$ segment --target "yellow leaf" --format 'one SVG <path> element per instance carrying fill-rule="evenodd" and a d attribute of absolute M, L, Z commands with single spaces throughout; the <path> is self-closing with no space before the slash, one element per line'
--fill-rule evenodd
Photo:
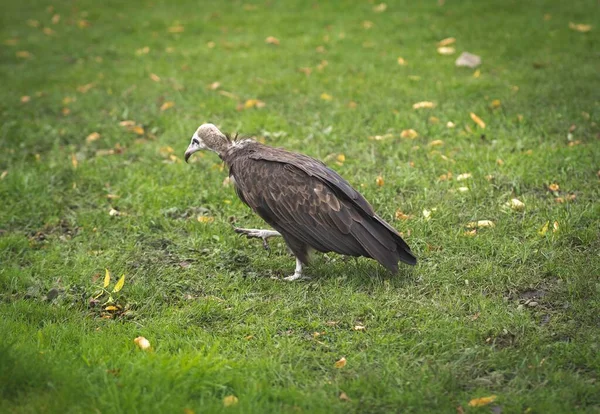
<path fill-rule="evenodd" d="M 553 232 L 557 232 L 559 229 L 559 223 L 556 221 L 554 221 L 553 226 Z"/>
<path fill-rule="evenodd" d="M 69 115 L 71 111 L 70 109 L 65 107 L 66 108 L 62 108 L 61 113 L 62 113 L 64 117 L 65 116 Z"/>
<path fill-rule="evenodd" d="M 441 140 L 435 140 L 431 142 L 430 141 L 429 146 L 433 147 L 436 146 L 441 146 L 445 143 Z"/>
<path fill-rule="evenodd" d="M 423 209 L 422 213 L 424 218 L 426 221 L 430 220 L 431 216 L 431 210 L 425 209 Z"/>
<path fill-rule="evenodd" d="M 17 57 L 27 59 L 32 57 L 31 53 L 27 51 L 20 51 L 16 52 L 16 54 Z"/>
<path fill-rule="evenodd" d="M 428 101 L 421 101 L 423 102 L 418 102 L 412 105 L 413 109 L 433 108 L 435 107 L 435 104 L 432 102 Z"/>
<path fill-rule="evenodd" d="M 93 86 L 94 88 L 94 83 L 90 83 L 78 87 L 77 90 L 82 93 L 87 93 Z"/>
<path fill-rule="evenodd" d="M 592 30 L 592 26 L 588 24 L 576 24 L 572 22 L 569 23 L 569 28 L 576 31 L 584 33 Z"/>
<path fill-rule="evenodd" d="M 144 350 L 149 350 L 151 347 L 149 340 L 144 337 L 140 336 L 134 339 L 134 343 L 141 349 Z"/>
<path fill-rule="evenodd" d="M 525 208 L 525 204 L 521 201 L 518 199 L 514 198 L 505 204 L 509 207 L 514 210 L 519 211 L 524 209 Z"/>
<path fill-rule="evenodd" d="M 486 125 L 484 121 L 475 114 L 476 113 L 471 112 L 470 115 L 471 118 L 477 125 L 483 129 L 485 129 Z"/>
<path fill-rule="evenodd" d="M 104 307 L 105 312 L 106 311 L 118 311 L 119 309 L 118 307 L 111 305 Z"/>
<path fill-rule="evenodd" d="M 86 142 L 89 143 L 93 142 L 99 139 L 100 138 L 100 134 L 97 132 L 91 132 L 86 138 Z"/>
<path fill-rule="evenodd" d="M 384 180 L 382 176 L 380 175 L 376 178 L 376 182 L 377 186 L 382 187 L 384 184 Z"/>
<path fill-rule="evenodd" d="M 448 121 L 446 125 L 447 128 L 454 128 L 455 126 L 455 124 L 453 122 L 449 121 Z"/>
<path fill-rule="evenodd" d="M 198 216 L 197 221 L 203 223 L 210 223 L 214 222 L 214 217 L 208 216 Z"/>
<path fill-rule="evenodd" d="M 495 401 L 497 397 L 498 396 L 492 395 L 490 395 L 492 396 L 473 399 L 468 403 L 469 406 L 474 407 L 478 407 L 487 405 Z"/>
<path fill-rule="evenodd" d="M 456 178 L 457 181 L 460 181 L 465 180 L 472 177 L 472 174 L 470 173 L 462 173 L 464 174 L 459 174 Z"/>
<path fill-rule="evenodd" d="M 559 185 L 557 183 L 553 183 L 548 186 L 548 188 L 549 190 L 554 192 L 559 191 Z"/>
<path fill-rule="evenodd" d="M 27 24 L 31 27 L 37 28 L 38 26 L 39 28 L 39 21 L 33 19 L 29 19 L 28 21 L 27 19 Z"/>
<path fill-rule="evenodd" d="M 167 101 L 163 103 L 160 108 L 161 111 L 164 111 L 175 106 L 175 103 L 172 101 Z"/>
<path fill-rule="evenodd" d="M 473 77 L 475 78 L 479 78 L 481 74 L 481 73 L 480 69 L 478 69 L 473 73 Z"/>
<path fill-rule="evenodd" d="M 355 325 L 354 328 L 355 331 L 363 331 L 367 328 L 365 326 L 361 325 Z"/>
<path fill-rule="evenodd" d="M 238 399 L 235 395 L 229 395 L 223 398 L 223 405 L 226 407 L 230 407 L 238 404 L 239 400 Z"/>
<path fill-rule="evenodd" d="M 471 222 L 467 224 L 467 228 L 483 228 L 488 227 L 492 228 L 495 227 L 495 223 L 493 221 L 489 220 L 480 220 L 476 222 Z"/>
<path fill-rule="evenodd" d="M 342 163 L 345 162 L 345 155 L 343 154 L 339 154 L 336 158 L 338 162 Z"/>
<path fill-rule="evenodd" d="M 549 222 L 547 221 L 540 229 L 538 232 L 538 233 L 540 236 L 544 236 L 547 232 L 549 227 Z"/>
<path fill-rule="evenodd" d="M 451 45 L 455 43 L 456 41 L 457 40 L 453 37 L 448 37 L 450 38 L 446 38 L 438 42 L 438 47 L 442 47 Z"/>
<path fill-rule="evenodd" d="M 78 27 L 82 29 L 90 26 L 90 25 L 89 21 L 82 19 L 77 22 Z"/>
<path fill-rule="evenodd" d="M 379 13 L 384 12 L 387 8 L 387 4 L 385 3 L 381 3 L 373 7 L 373 11 L 377 13 Z"/>
<path fill-rule="evenodd" d="M 442 55 L 451 55 L 455 53 L 455 49 L 452 47 L 438 47 L 437 52 Z"/>
<path fill-rule="evenodd" d="M 397 60 L 398 64 L 402 66 L 406 65 L 406 62 L 404 58 L 400 57 L 398 57 Z"/>
<path fill-rule="evenodd" d="M 30 96 L 22 96 L 20 100 L 22 104 L 23 103 L 26 103 L 30 102 L 31 99 Z"/>
<path fill-rule="evenodd" d="M 363 21 L 362 23 L 362 27 L 367 30 L 372 28 L 373 26 L 373 22 L 369 21 Z"/>
<path fill-rule="evenodd" d="M 42 30 L 45 35 L 50 36 L 54 35 L 55 33 L 56 32 L 52 29 L 48 27 L 46 27 Z"/>
<path fill-rule="evenodd" d="M 217 81 L 218 82 L 214 82 L 209 85 L 209 89 L 214 90 L 218 89 L 221 85 L 221 83 Z"/>
<path fill-rule="evenodd" d="M 329 101 L 333 100 L 333 97 L 330 95 L 326 93 L 322 93 L 320 96 L 321 99 L 324 100 Z"/>
<path fill-rule="evenodd" d="M 4 170 L 0 175 L 0 180 L 3 180 L 8 174 L 8 170 Z"/>
<path fill-rule="evenodd" d="M 78 161 L 75 154 L 73 152 L 71 155 L 71 162 L 73 166 L 73 168 L 77 168 L 78 165 Z"/>
<path fill-rule="evenodd" d="M 125 281 L 125 276 L 124 273 L 115 285 L 112 291 L 114 293 L 118 292 L 123 288 Z"/>
<path fill-rule="evenodd" d="M 491 107 L 494 109 L 496 109 L 500 107 L 501 105 L 501 101 L 497 99 L 496 99 L 491 102 Z"/>
<path fill-rule="evenodd" d="M 105 288 L 109 285 L 110 281 L 111 278 L 110 273 L 108 269 L 105 269 L 105 275 L 103 284 L 103 288 Z"/>
<path fill-rule="evenodd" d="M 280 43 L 280 41 L 276 38 L 272 36 L 270 36 L 265 39 L 265 43 L 275 45 L 279 45 Z"/>
<path fill-rule="evenodd" d="M 151 79 L 155 82 L 160 82 L 160 80 L 161 80 L 159 76 L 153 73 L 152 73 L 149 75 Z"/>
<path fill-rule="evenodd" d="M 184 32 L 184 26 L 180 25 L 176 25 L 169 27 L 168 30 L 169 33 L 180 33 Z"/>
<path fill-rule="evenodd" d="M 60 21 L 60 15 L 58 14 L 54 14 L 52 17 L 51 22 L 54 24 L 58 24 Z"/>
<path fill-rule="evenodd" d="M 338 361 L 335 362 L 334 367 L 339 369 L 344 367 L 346 365 L 347 361 L 345 357 L 343 357 L 338 360 Z"/>
<path fill-rule="evenodd" d="M 413 129 L 406 129 L 408 130 L 403 130 L 400 135 L 401 138 L 414 139 L 418 137 L 418 133 Z"/>
<path fill-rule="evenodd" d="M 134 126 L 131 130 L 135 133 L 139 135 L 144 135 L 144 128 L 141 126 Z"/>

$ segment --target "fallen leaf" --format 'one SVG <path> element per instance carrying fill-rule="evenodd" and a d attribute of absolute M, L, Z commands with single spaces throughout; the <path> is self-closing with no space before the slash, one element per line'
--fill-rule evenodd
<path fill-rule="evenodd" d="M 448 37 L 438 42 L 437 46 L 440 47 L 448 46 L 454 44 L 456 41 L 457 40 L 453 37 Z"/>
<path fill-rule="evenodd" d="M 496 161 L 497 165 L 502 166 L 504 165 L 504 161 L 501 159 L 497 159 Z"/>
<path fill-rule="evenodd" d="M 403 130 L 400 135 L 401 138 L 414 139 L 418 137 L 418 133 L 413 129 L 406 129 L 408 130 Z"/>
<path fill-rule="evenodd" d="M 198 216 L 197 219 L 198 222 L 205 223 L 210 223 L 214 222 L 214 217 L 210 216 Z"/>
<path fill-rule="evenodd" d="M 77 90 L 81 93 L 86 93 L 92 88 L 95 86 L 94 83 L 90 83 L 88 84 L 87 84 L 77 87 Z"/>
<path fill-rule="evenodd" d="M 430 220 L 431 216 L 431 210 L 425 209 L 423 209 L 422 214 L 425 220 L 428 221 Z"/>
<path fill-rule="evenodd" d="M 552 16 L 551 14 L 547 13 L 545 14 L 544 14 L 543 18 L 546 22 L 547 21 L 551 20 Z"/>
<path fill-rule="evenodd" d="M 557 232 L 559 229 L 559 223 L 556 221 L 554 221 L 553 224 L 553 233 Z"/>
<path fill-rule="evenodd" d="M 347 105 L 350 109 L 354 109 L 358 106 L 357 102 L 353 101 L 349 101 Z"/>
<path fill-rule="evenodd" d="M 54 14 L 51 19 L 52 24 L 58 24 L 60 21 L 60 15 L 58 14 Z"/>
<path fill-rule="evenodd" d="M 46 27 L 42 30 L 45 35 L 50 36 L 54 35 L 55 33 L 56 32 L 52 29 L 48 27 Z"/>
<path fill-rule="evenodd" d="M 446 125 L 447 128 L 454 128 L 455 126 L 455 124 L 453 122 L 449 121 L 448 121 Z"/>
<path fill-rule="evenodd" d="M 556 197 L 555 200 L 555 202 L 561 204 L 565 202 L 564 198 L 560 197 Z"/>
<path fill-rule="evenodd" d="M 343 401 L 349 401 L 351 400 L 345 392 L 341 392 L 339 396 L 339 399 Z"/>
<path fill-rule="evenodd" d="M 221 85 L 221 83 L 217 81 L 218 82 L 214 82 L 209 85 L 209 89 L 214 90 L 218 89 Z"/>
<path fill-rule="evenodd" d="M 149 75 L 151 79 L 155 82 L 160 82 L 161 78 L 157 75 L 153 73 L 152 73 Z"/>
<path fill-rule="evenodd" d="M 464 232 L 463 235 L 468 237 L 472 237 L 476 235 L 477 233 L 476 229 L 472 229 L 474 230 L 466 231 Z"/>
<path fill-rule="evenodd" d="M 578 24 L 571 22 L 569 22 L 569 28 L 576 31 L 584 33 L 588 32 L 592 30 L 592 26 L 588 24 Z"/>
<path fill-rule="evenodd" d="M 330 95 L 326 93 L 322 93 L 320 96 L 321 99 L 324 100 L 329 101 L 333 100 L 333 97 Z"/>
<path fill-rule="evenodd" d="M 354 328 L 355 331 L 364 331 L 366 329 L 365 326 L 361 325 L 355 325 Z"/>
<path fill-rule="evenodd" d="M 109 211 L 109 215 L 112 216 L 118 216 L 122 214 L 117 210 L 113 208 L 112 207 Z"/>
<path fill-rule="evenodd" d="M 25 59 L 28 59 L 32 57 L 32 55 L 30 52 L 26 51 L 17 51 L 16 54 L 17 57 Z"/>
<path fill-rule="evenodd" d="M 439 118 L 438 118 L 434 116 L 430 116 L 429 118 L 429 122 L 433 124 L 436 124 L 440 122 Z"/>
<path fill-rule="evenodd" d="M 336 158 L 337 161 L 341 163 L 345 162 L 345 158 L 346 159 L 344 154 L 339 154 Z"/>
<path fill-rule="evenodd" d="M 497 99 L 494 99 L 491 103 L 491 105 L 492 109 L 496 109 L 500 107 L 501 105 L 501 101 Z"/>
<path fill-rule="evenodd" d="M 36 28 L 39 27 L 40 24 L 39 21 L 32 19 L 27 20 L 27 22 L 28 26 Z"/>
<path fill-rule="evenodd" d="M 141 126 L 135 126 L 131 128 L 132 129 L 130 130 L 139 135 L 144 135 L 144 128 Z"/>
<path fill-rule="evenodd" d="M 515 198 L 512 199 L 506 203 L 507 206 L 514 210 L 519 211 L 524 209 L 525 208 L 525 204 L 521 201 Z"/>
<path fill-rule="evenodd" d="M 86 28 L 90 26 L 90 22 L 84 19 L 82 19 L 77 22 L 77 26 L 81 29 Z"/>
<path fill-rule="evenodd" d="M 8 174 L 8 170 L 4 170 L 0 175 L 0 180 L 3 180 Z"/>
<path fill-rule="evenodd" d="M 317 65 L 317 69 L 320 71 L 321 71 L 326 67 L 328 66 L 328 62 L 327 60 L 323 60 Z"/>
<path fill-rule="evenodd" d="M 470 173 L 462 173 L 464 174 L 459 174 L 456 178 L 457 181 L 462 181 L 468 179 L 472 177 L 472 174 Z"/>
<path fill-rule="evenodd" d="M 469 401 L 468 405 L 471 407 L 478 407 L 487 405 L 493 402 L 497 399 L 497 395 L 491 395 L 491 396 L 473 399 Z"/>
<path fill-rule="evenodd" d="M 175 102 L 171 101 L 167 101 L 163 103 L 160 108 L 160 111 L 164 111 L 171 108 L 175 106 Z"/>
<path fill-rule="evenodd" d="M 435 107 L 435 104 L 433 102 L 427 101 L 421 101 L 423 102 L 418 102 L 412 105 L 413 110 L 414 109 L 433 108 Z"/>
<path fill-rule="evenodd" d="M 481 220 L 474 222 L 470 222 L 467 224 L 467 228 L 483 228 L 487 227 L 491 228 L 495 227 L 495 223 L 493 221 L 489 220 Z"/>
<path fill-rule="evenodd" d="M 367 30 L 372 28 L 373 26 L 373 22 L 369 21 L 363 21 L 362 23 L 362 27 Z"/>
<path fill-rule="evenodd" d="M 168 32 L 171 33 L 181 33 L 185 31 L 184 26 L 178 24 L 168 28 Z"/>
<path fill-rule="evenodd" d="M 485 129 L 486 125 L 484 121 L 475 114 L 476 113 L 471 112 L 470 115 L 471 118 L 480 128 Z"/>
<path fill-rule="evenodd" d="M 475 78 L 479 78 L 481 74 L 481 72 L 478 68 L 473 74 L 474 79 Z"/>
<path fill-rule="evenodd" d="M 395 213 L 395 218 L 401 220 L 408 220 L 411 216 L 404 213 L 400 210 L 397 210 Z"/>
<path fill-rule="evenodd" d="M 215 47 L 216 45 L 217 44 L 213 41 L 209 41 L 208 43 L 207 41 L 207 47 L 211 49 Z"/>
<path fill-rule="evenodd" d="M 385 3 L 381 3 L 379 4 L 374 6 L 373 9 L 374 12 L 379 13 L 384 12 L 387 8 L 387 4 Z"/>
<path fill-rule="evenodd" d="M 568 194 L 566 197 L 566 198 L 568 201 L 572 201 L 576 199 L 576 194 Z"/>
<path fill-rule="evenodd" d="M 63 116 L 65 116 L 69 115 L 71 111 L 70 109 L 65 107 L 66 108 L 62 108 L 61 112 Z"/>
<path fill-rule="evenodd" d="M 440 146 L 444 145 L 444 141 L 442 140 L 433 140 L 435 141 L 431 141 L 428 145 L 431 147 Z"/>
<path fill-rule="evenodd" d="M 438 177 L 439 181 L 444 181 L 451 180 L 453 175 L 449 170 L 447 174 L 442 174 L 439 178 Z"/>
<path fill-rule="evenodd" d="M 482 61 L 480 56 L 467 52 L 463 52 L 457 59 L 455 62 L 455 66 L 460 67 L 464 67 L 475 68 L 481 65 Z"/>
<path fill-rule="evenodd" d="M 119 308 L 113 305 L 109 305 L 104 308 L 105 311 L 118 311 L 119 309 Z"/>
<path fill-rule="evenodd" d="M 77 168 L 78 166 L 78 161 L 75 154 L 73 152 L 71 155 L 71 161 L 73 168 Z"/>
<path fill-rule="evenodd" d="M 438 53 L 442 55 L 451 55 L 455 53 L 455 49 L 452 47 L 438 47 L 437 50 Z"/>
<path fill-rule="evenodd" d="M 136 50 L 135 54 L 139 56 L 141 55 L 148 54 L 150 52 L 150 48 L 147 46 L 144 47 Z"/>
<path fill-rule="evenodd" d="M 275 45 L 279 45 L 280 43 L 280 41 L 276 38 L 272 36 L 270 36 L 265 39 L 265 43 Z"/>
<path fill-rule="evenodd" d="M 461 187 L 457 188 L 457 191 L 462 193 L 470 191 L 469 190 L 469 188 L 467 187 Z"/>
<path fill-rule="evenodd" d="M 151 347 L 151 345 L 148 339 L 144 338 L 146 337 L 139 336 L 134 339 L 134 343 L 142 350 L 149 350 Z"/>
<path fill-rule="evenodd" d="M 125 276 L 124 273 L 115 285 L 112 291 L 113 293 L 117 293 L 118 292 L 123 288 L 125 281 Z"/>
<path fill-rule="evenodd" d="M 377 186 L 382 187 L 384 184 L 384 180 L 382 176 L 380 175 L 378 176 L 377 176 L 376 180 L 376 184 Z"/>
<path fill-rule="evenodd" d="M 93 142 L 99 139 L 100 138 L 100 134 L 97 132 L 91 132 L 86 138 L 86 142 L 89 143 Z"/>
<path fill-rule="evenodd" d="M 111 276 L 110 277 L 110 273 L 108 269 L 105 269 L 105 275 L 103 283 L 103 288 L 105 288 L 109 285 Z"/>
<path fill-rule="evenodd" d="M 553 183 L 549 185 L 548 184 L 548 189 L 553 192 L 559 191 L 559 185 L 557 183 Z"/>
<path fill-rule="evenodd" d="M 306 75 L 306 76 L 310 76 L 312 72 L 312 69 L 309 67 L 302 67 L 298 69 L 298 70 Z"/>
<path fill-rule="evenodd" d="M 334 367 L 339 369 L 344 367 L 346 365 L 347 361 L 345 357 L 343 357 L 334 363 Z"/>
<path fill-rule="evenodd" d="M 226 407 L 230 407 L 235 405 L 238 404 L 239 401 L 237 397 L 233 395 L 229 395 L 223 398 L 223 405 Z"/>
<path fill-rule="evenodd" d="M 538 230 L 538 234 L 541 236 L 544 236 L 547 232 L 549 227 L 549 223 L 548 221 Z"/>
<path fill-rule="evenodd" d="M 26 103 L 30 102 L 31 99 L 30 96 L 23 96 L 20 98 L 20 102 L 22 103 Z"/>
<path fill-rule="evenodd" d="M 6 45 L 10 46 L 14 46 L 18 44 L 18 39 L 14 38 L 10 38 L 12 39 L 6 39 L 3 43 Z"/>
<path fill-rule="evenodd" d="M 397 60 L 398 64 L 402 66 L 406 65 L 406 62 L 404 58 L 400 57 L 398 57 Z"/>

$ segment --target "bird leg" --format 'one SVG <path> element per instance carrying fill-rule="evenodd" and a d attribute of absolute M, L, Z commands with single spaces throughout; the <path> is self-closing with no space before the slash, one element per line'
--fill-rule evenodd
<path fill-rule="evenodd" d="M 282 235 L 278 232 L 273 230 L 259 229 L 246 229 L 234 227 L 234 231 L 239 234 L 244 235 L 248 238 L 261 238 L 263 243 L 264 250 L 269 250 L 269 246 L 267 240 L 272 237 L 277 237 Z"/>
<path fill-rule="evenodd" d="M 294 274 L 290 276 L 282 278 L 284 279 L 282 280 L 289 281 L 294 281 L 300 279 L 310 279 L 302 275 L 303 266 L 302 262 L 297 258 L 296 259 L 296 266 Z"/>

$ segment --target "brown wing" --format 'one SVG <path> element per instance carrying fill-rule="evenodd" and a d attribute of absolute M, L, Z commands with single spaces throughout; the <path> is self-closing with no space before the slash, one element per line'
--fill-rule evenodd
<path fill-rule="evenodd" d="M 372 257 L 392 271 L 397 270 L 397 260 L 414 262 L 414 258 L 408 249 L 409 259 L 403 259 L 404 249 L 399 246 L 395 236 L 387 227 L 381 224 L 364 198 L 337 174 L 324 181 L 316 171 L 311 175 L 295 165 L 253 157 L 240 159 L 233 163 L 232 170 L 239 196 L 247 204 L 269 224 L 284 235 L 288 235 L 322 252 L 332 251 L 346 255 Z M 349 193 L 352 197 L 338 196 L 329 182 L 337 179 L 345 191 L 338 189 L 343 194 Z M 360 204 L 364 204 L 371 211 L 371 215 L 366 213 Z M 331 172 L 327 167 L 319 163 L 321 167 Z"/>

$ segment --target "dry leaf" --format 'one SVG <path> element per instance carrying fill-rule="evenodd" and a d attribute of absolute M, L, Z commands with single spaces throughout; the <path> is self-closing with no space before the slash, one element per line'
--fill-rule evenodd
<path fill-rule="evenodd" d="M 451 55 L 455 53 L 455 49 L 452 47 L 439 47 L 437 50 L 438 53 L 442 55 Z"/>
<path fill-rule="evenodd" d="M 553 183 L 549 185 L 548 184 L 548 189 L 553 192 L 559 191 L 559 185 L 557 183 Z"/>
<path fill-rule="evenodd" d="M 77 87 L 77 90 L 81 93 L 87 93 L 90 89 L 94 87 L 94 83 L 90 83 L 88 84 L 87 84 Z"/>
<path fill-rule="evenodd" d="M 184 32 L 184 26 L 177 24 L 179 25 L 175 25 L 168 28 L 168 32 L 171 33 L 180 33 Z"/>
<path fill-rule="evenodd" d="M 379 13 L 384 12 L 387 8 L 387 4 L 385 3 L 381 3 L 373 7 L 373 11 L 377 13 Z"/>
<path fill-rule="evenodd" d="M 151 79 L 155 82 L 160 82 L 161 78 L 157 75 L 153 73 L 152 73 L 149 75 Z"/>
<path fill-rule="evenodd" d="M 39 27 L 40 24 L 39 21 L 32 19 L 27 20 L 27 22 L 28 26 L 36 28 Z"/>
<path fill-rule="evenodd" d="M 18 51 L 17 53 L 16 51 L 16 56 L 20 58 L 27 59 L 32 57 L 32 55 L 30 52 L 26 51 Z"/>
<path fill-rule="evenodd" d="M 553 233 L 557 232 L 559 229 L 559 223 L 556 221 L 554 221 L 553 226 Z"/>
<path fill-rule="evenodd" d="M 198 216 L 197 221 L 203 223 L 210 223 L 214 222 L 214 217 L 210 216 Z"/>
<path fill-rule="evenodd" d="M 66 108 L 62 108 L 61 112 L 63 116 L 65 116 L 69 115 L 71 111 L 70 109 L 65 107 Z"/>
<path fill-rule="evenodd" d="M 471 407 L 478 407 L 487 405 L 495 401 L 497 397 L 495 395 L 491 395 L 491 396 L 473 399 L 469 401 L 468 405 Z"/>
<path fill-rule="evenodd" d="M 566 196 L 566 200 L 571 201 L 575 200 L 577 196 L 575 195 L 577 194 L 569 194 Z"/>
<path fill-rule="evenodd" d="M 431 142 L 428 145 L 432 147 L 445 145 L 443 140 L 435 140 Z"/>
<path fill-rule="evenodd" d="M 472 229 L 474 230 L 465 231 L 463 234 L 464 236 L 471 237 L 475 236 L 477 233 L 476 229 Z"/>
<path fill-rule="evenodd" d="M 384 180 L 382 176 L 380 174 L 376 179 L 376 185 L 380 187 L 382 187 L 384 184 Z"/>
<path fill-rule="evenodd" d="M 109 211 L 109 215 L 112 216 L 118 216 L 122 214 L 117 210 L 113 208 L 112 207 Z"/>
<path fill-rule="evenodd" d="M 450 38 L 446 38 L 438 42 L 438 47 L 442 47 L 451 45 L 455 43 L 456 41 L 457 40 L 453 37 L 448 37 Z"/>
<path fill-rule="evenodd" d="M 484 121 L 475 114 L 476 113 L 471 112 L 470 115 L 471 118 L 480 128 L 485 129 L 486 125 Z"/>
<path fill-rule="evenodd" d="M 280 41 L 276 38 L 272 36 L 270 36 L 265 39 L 265 43 L 275 45 L 279 45 L 280 43 Z"/>
<path fill-rule="evenodd" d="M 363 21 L 362 23 L 362 27 L 367 30 L 372 28 L 373 26 L 373 22 L 369 21 Z"/>
<path fill-rule="evenodd" d="M 144 47 L 139 49 L 137 49 L 135 53 L 139 56 L 140 55 L 148 54 L 150 52 L 150 48 L 147 46 Z"/>
<path fill-rule="evenodd" d="M 343 357 L 338 360 L 338 361 L 335 362 L 334 367 L 339 369 L 344 367 L 346 365 L 347 361 L 345 357 Z"/>
<path fill-rule="evenodd" d="M 541 236 L 544 236 L 547 232 L 549 227 L 549 223 L 548 221 L 538 230 L 538 234 Z"/>
<path fill-rule="evenodd" d="M 364 331 L 366 329 L 365 326 L 361 325 L 355 325 L 354 328 L 355 331 Z"/>
<path fill-rule="evenodd" d="M 89 143 L 93 142 L 99 139 L 100 138 L 100 134 L 97 132 L 91 132 L 86 138 L 86 142 Z"/>
<path fill-rule="evenodd" d="M 411 216 L 404 213 L 400 210 L 397 210 L 395 213 L 395 218 L 401 220 L 408 220 Z"/>
<path fill-rule="evenodd" d="M 525 204 L 521 201 L 515 198 L 512 199 L 506 203 L 507 206 L 514 210 L 519 211 L 524 209 L 525 208 Z"/>
<path fill-rule="evenodd" d="M 309 67 L 302 67 L 298 69 L 298 70 L 306 75 L 306 76 L 310 76 L 312 72 L 312 69 Z"/>
<path fill-rule="evenodd" d="M 343 401 L 349 401 L 351 400 L 345 392 L 341 392 L 339 396 L 339 399 Z"/>
<path fill-rule="evenodd" d="M 71 155 L 71 161 L 73 168 L 77 168 L 78 166 L 78 161 L 75 154 L 73 152 Z"/>
<path fill-rule="evenodd" d="M 105 288 L 109 285 L 110 281 L 110 273 L 108 269 L 105 269 L 105 275 L 103 283 L 103 288 Z"/>
<path fill-rule="evenodd" d="M 221 83 L 217 81 L 218 82 L 214 82 L 209 85 L 209 89 L 214 90 L 218 89 L 221 85 Z"/>
<path fill-rule="evenodd" d="M 109 305 L 104 308 L 105 311 L 118 311 L 119 309 L 118 307 L 113 305 Z"/>
<path fill-rule="evenodd" d="M 460 181 L 468 179 L 472 177 L 472 174 L 470 173 L 462 173 L 464 174 L 459 174 L 456 178 L 457 181 Z"/>
<path fill-rule="evenodd" d="M 51 22 L 54 24 L 58 24 L 60 21 L 60 15 L 58 14 L 54 14 L 51 19 Z"/>
<path fill-rule="evenodd" d="M 423 102 L 418 102 L 414 104 L 413 104 L 412 108 L 414 109 L 433 108 L 435 107 L 435 104 L 433 102 L 427 101 L 421 101 Z"/>
<path fill-rule="evenodd" d="M 134 339 L 134 343 L 142 350 L 149 350 L 151 347 L 149 340 L 144 337 L 140 336 Z"/>
<path fill-rule="evenodd" d="M 223 405 L 226 407 L 230 407 L 235 405 L 238 404 L 239 401 L 237 397 L 233 395 L 229 395 L 223 398 Z"/>
<path fill-rule="evenodd" d="M 172 101 L 167 101 L 163 103 L 160 108 L 160 111 L 164 111 L 175 106 L 175 103 Z"/>
<path fill-rule="evenodd" d="M 453 122 L 449 121 L 448 121 L 446 125 L 447 128 L 454 128 L 455 126 L 455 124 Z"/>
<path fill-rule="evenodd" d="M 497 159 L 496 161 L 497 165 L 502 166 L 504 165 L 504 161 L 501 159 Z"/>
<path fill-rule="evenodd" d="M 56 32 L 52 29 L 48 27 L 46 27 L 42 30 L 45 35 L 50 36 L 54 35 L 55 33 Z"/>
<path fill-rule="evenodd" d="M 425 209 L 423 209 L 422 214 L 425 220 L 428 221 L 430 220 L 431 216 L 431 210 Z"/>
<path fill-rule="evenodd" d="M 326 50 L 324 46 L 321 45 L 319 46 L 315 49 L 317 51 L 315 52 L 321 53 L 325 53 L 326 51 Z"/>
<path fill-rule="evenodd" d="M 576 31 L 584 33 L 588 32 L 592 30 L 592 26 L 588 24 L 576 24 L 572 22 L 569 23 L 569 28 Z"/>
<path fill-rule="evenodd" d="M 406 62 L 404 58 L 400 57 L 398 57 L 397 60 L 398 64 L 402 66 L 406 65 Z"/>
<path fill-rule="evenodd" d="M 501 101 L 497 99 L 496 99 L 492 101 L 491 104 L 492 109 L 496 109 L 500 107 L 501 105 Z"/>
<path fill-rule="evenodd" d="M 469 188 L 467 187 L 461 187 L 457 188 L 457 191 L 462 193 L 470 191 L 469 190 Z"/>
<path fill-rule="evenodd" d="M 0 180 L 2 180 L 8 175 L 8 171 L 6 170 L 4 170 L 0 175 Z"/>
<path fill-rule="evenodd" d="M 337 161 L 341 163 L 345 162 L 345 158 L 346 159 L 344 154 L 339 154 L 336 158 Z"/>
<path fill-rule="evenodd" d="M 135 126 L 131 128 L 132 129 L 130 130 L 139 135 L 144 135 L 144 128 L 141 126 Z"/>
<path fill-rule="evenodd" d="M 321 99 L 324 100 L 329 101 L 333 100 L 333 97 L 330 95 L 326 93 L 322 93 L 320 96 Z"/>
<path fill-rule="evenodd" d="M 467 224 L 467 228 L 483 228 L 487 227 L 491 228 L 495 227 L 495 223 L 493 221 L 489 220 L 480 220 L 476 222 L 470 222 Z"/>
<path fill-rule="evenodd" d="M 123 288 L 125 281 L 125 276 L 124 273 L 115 285 L 112 291 L 113 293 L 117 293 L 118 292 Z"/>
<path fill-rule="evenodd" d="M 413 129 L 406 129 L 408 130 L 403 130 L 400 135 L 401 138 L 414 139 L 418 137 L 418 133 Z"/>
<path fill-rule="evenodd" d="M 77 22 L 78 27 L 81 29 L 89 27 L 90 25 L 89 21 L 82 19 Z"/>
<path fill-rule="evenodd" d="M 455 62 L 455 66 L 460 67 L 464 67 L 475 68 L 481 65 L 482 61 L 480 56 L 467 52 L 463 52 L 457 59 Z"/>
<path fill-rule="evenodd" d="M 20 98 L 20 102 L 22 103 L 26 103 L 30 102 L 31 99 L 30 96 L 23 96 Z"/>

